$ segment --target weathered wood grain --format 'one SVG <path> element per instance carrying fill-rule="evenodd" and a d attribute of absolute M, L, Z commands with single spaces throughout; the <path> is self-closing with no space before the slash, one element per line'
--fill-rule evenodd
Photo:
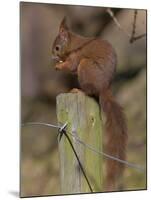
<path fill-rule="evenodd" d="M 96 101 L 92 98 L 87 96 L 81 92 L 76 93 L 71 93 L 61 94 L 57 96 L 57 115 L 58 123 L 61 124 L 68 123 L 67 129 L 67 133 L 70 137 L 77 153 L 84 168 L 90 183 L 92 187 L 94 192 L 100 192 L 102 189 L 102 157 L 96 154 L 89 149 L 85 148 L 81 144 L 77 143 L 75 139 L 69 134 L 71 133 L 78 136 L 81 140 L 90 145 L 94 147 L 98 150 L 102 150 L 102 125 L 99 106 Z M 59 144 L 60 165 L 61 185 L 61 191 L 63 194 L 80 193 L 85 193 L 90 192 L 89 188 L 85 179 L 79 167 L 78 163 L 66 138 L 63 136 Z"/>

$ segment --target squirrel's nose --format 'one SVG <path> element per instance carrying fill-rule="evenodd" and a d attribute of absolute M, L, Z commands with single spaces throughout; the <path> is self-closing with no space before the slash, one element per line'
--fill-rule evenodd
<path fill-rule="evenodd" d="M 52 54 L 51 59 L 55 61 L 59 61 L 60 60 L 59 57 Z"/>

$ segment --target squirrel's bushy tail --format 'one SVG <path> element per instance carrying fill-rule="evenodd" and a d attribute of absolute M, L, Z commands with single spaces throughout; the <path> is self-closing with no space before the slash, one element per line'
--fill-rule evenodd
<path fill-rule="evenodd" d="M 110 155 L 111 155 L 117 158 L 124 160 L 126 159 L 125 148 L 126 150 L 127 136 L 127 130 L 125 118 L 124 114 L 120 105 L 115 101 L 113 97 L 110 89 L 99 92 L 101 93 L 99 99 L 101 107 L 106 117 L 105 129 L 107 136 L 106 152 Z M 118 161 L 112 160 L 108 158 L 106 167 L 107 171 L 106 184 L 107 190 L 114 190 L 117 182 L 116 182 L 118 177 L 122 175 L 124 168 L 124 164 L 119 163 Z"/>

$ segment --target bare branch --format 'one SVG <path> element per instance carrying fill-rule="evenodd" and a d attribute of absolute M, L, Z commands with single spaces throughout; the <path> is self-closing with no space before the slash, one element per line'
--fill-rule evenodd
<path fill-rule="evenodd" d="M 147 34 L 145 33 L 138 36 L 134 37 L 133 37 L 131 41 L 130 40 L 131 43 L 137 40 L 147 36 Z"/>
<path fill-rule="evenodd" d="M 133 42 L 146 36 L 146 33 L 142 34 L 138 36 L 134 36 L 136 35 L 136 25 L 137 15 L 138 13 L 136 9 L 134 12 L 134 18 L 132 28 L 132 32 L 130 40 L 130 43 L 134 43 Z"/>
<path fill-rule="evenodd" d="M 105 157 L 110 159 L 115 160 L 128 166 L 143 172 L 145 171 L 145 168 L 139 165 L 133 163 L 127 162 L 129 161 L 122 160 L 118 158 L 96 149 L 94 148 L 96 147 L 94 147 L 89 144 L 87 144 L 78 137 L 77 138 L 76 134 L 72 134 L 76 131 L 71 131 L 73 132 L 68 134 L 71 135 L 76 141 L 77 142 L 82 145 L 86 148 L 90 149 L 90 150 L 99 155 L 101 155 L 105 156 Z M 26 122 L 28 123 L 23 123 L 22 126 L 26 126 L 41 125 L 50 127 L 57 128 L 59 132 L 59 134 L 62 134 L 63 133 L 67 138 L 69 142 L 71 142 L 71 140 L 69 141 L 69 137 L 66 132 L 67 122 L 61 126 L 55 125 L 49 123 L 37 122 Z M 89 183 L 88 184 L 91 191 L 92 193 L 92 189 Z M 77 152 L 75 156 L 77 157 Z M 78 160 L 79 163 L 79 158 L 77 158 Z M 74 148 L 73 152 L 75 150 Z M 88 183 L 88 178 L 87 181 Z M 70 144 L 71 146 L 71 143 Z M 85 177 L 85 174 L 84 175 Z"/>
<path fill-rule="evenodd" d="M 130 38 L 131 36 L 121 25 L 119 22 L 110 8 L 108 8 L 107 11 L 108 14 L 110 15 L 114 22 L 120 30 L 122 30 L 125 34 L 126 35 Z"/>
<path fill-rule="evenodd" d="M 124 34 L 129 38 L 129 42 L 132 43 L 135 41 L 144 37 L 146 37 L 147 34 L 146 33 L 136 36 L 135 37 L 136 33 L 136 23 L 138 12 L 136 9 L 134 12 L 134 18 L 132 26 L 132 32 L 131 34 L 124 29 L 119 22 L 110 8 L 109 8 L 106 10 L 107 12 L 111 17 L 118 28 L 123 31 Z"/>
<path fill-rule="evenodd" d="M 132 29 L 132 34 L 131 35 L 130 42 L 132 42 L 134 37 L 135 37 L 136 25 L 137 13 L 138 13 L 136 9 L 134 12 L 134 17 Z"/>

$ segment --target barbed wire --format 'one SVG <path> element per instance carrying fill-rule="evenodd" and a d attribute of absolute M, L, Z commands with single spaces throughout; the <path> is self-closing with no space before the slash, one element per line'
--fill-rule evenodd
<path fill-rule="evenodd" d="M 116 157 L 115 157 L 103 152 L 104 151 L 97 150 L 93 147 L 90 145 L 85 143 L 80 139 L 76 136 L 70 133 L 69 134 L 74 138 L 75 138 L 76 141 L 92 151 L 97 154 L 99 154 L 105 156 L 105 157 L 119 162 L 128 166 L 129 167 L 135 168 L 136 169 L 142 172 L 146 171 L 144 170 L 146 169 L 142 167 L 133 163 L 127 162 L 129 161 L 122 160 Z"/>
<path fill-rule="evenodd" d="M 30 122 L 26 123 L 23 123 L 22 126 L 31 125 L 42 125 L 54 128 L 58 128 L 58 133 L 57 138 L 59 138 L 59 143 L 61 139 L 64 134 L 67 139 L 69 143 L 76 158 L 80 168 L 86 181 L 91 192 L 92 194 L 93 192 L 93 190 L 91 185 L 87 176 L 84 168 L 75 149 L 73 144 L 69 136 L 67 135 L 66 130 L 67 123 L 63 124 L 65 125 L 59 126 L 55 125 L 46 123 L 38 122 Z"/>
<path fill-rule="evenodd" d="M 64 134 L 68 141 L 72 149 L 79 164 L 79 166 L 83 174 L 86 181 L 91 192 L 92 194 L 93 192 L 93 190 L 91 185 L 87 176 L 84 168 L 81 162 L 77 153 L 71 140 L 66 132 L 64 128 L 61 127 L 60 130 L 61 133 L 63 133 L 62 136 Z"/>
<path fill-rule="evenodd" d="M 54 125 L 49 123 L 37 122 L 29 122 L 25 123 L 22 123 L 22 126 L 26 126 L 35 125 L 41 125 L 50 127 L 55 128 L 56 128 L 60 129 L 60 127 L 62 131 L 63 130 L 66 124 L 66 123 L 61 127 L 62 126 Z"/>
<path fill-rule="evenodd" d="M 89 144 L 87 144 L 80 139 L 79 137 L 74 134 L 72 134 L 77 132 L 76 131 L 72 131 L 72 133 L 71 133 L 67 133 L 72 136 L 75 140 L 77 142 L 82 145 L 86 148 L 87 148 L 93 152 L 97 154 L 102 155 L 107 158 L 110 159 L 111 159 L 126 165 L 129 167 L 139 170 L 141 172 L 146 172 L 145 167 L 140 166 L 140 165 L 129 162 L 125 160 L 122 160 L 112 155 L 110 155 L 102 151 L 96 149 L 92 146 Z M 61 134 L 63 130 L 64 131 L 65 130 L 67 126 L 67 122 L 61 126 L 57 125 L 49 124 L 51 123 L 35 122 L 30 122 L 26 123 L 23 123 L 22 126 L 35 125 L 42 125 L 54 128 L 58 128 L 58 131 L 60 134 L 59 142 L 63 134 Z"/>

